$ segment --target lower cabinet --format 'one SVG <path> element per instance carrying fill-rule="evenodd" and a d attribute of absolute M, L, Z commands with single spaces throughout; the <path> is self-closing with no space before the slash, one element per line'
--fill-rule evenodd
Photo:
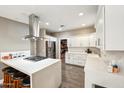
<path fill-rule="evenodd" d="M 87 54 L 86 53 L 82 53 L 78 52 L 80 53 L 76 52 L 66 52 L 66 54 L 65 63 L 70 64 L 81 66 L 85 66 L 86 58 L 87 58 Z"/>

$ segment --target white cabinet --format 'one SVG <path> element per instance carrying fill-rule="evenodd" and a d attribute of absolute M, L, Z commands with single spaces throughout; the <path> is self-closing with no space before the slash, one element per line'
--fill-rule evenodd
<path fill-rule="evenodd" d="M 97 44 L 98 47 L 104 50 L 110 51 L 114 50 L 112 51 L 120 51 L 124 50 L 124 41 L 123 43 L 124 38 L 123 33 L 124 35 L 124 19 L 123 21 L 124 17 L 124 6 L 113 6 L 109 5 L 111 6 L 103 6 L 100 8 L 99 9 L 97 19 L 96 25 L 97 41 L 98 41 Z"/>
<path fill-rule="evenodd" d="M 106 48 L 103 46 L 105 45 L 104 42 L 104 7 L 102 6 L 100 7 L 99 7 L 97 15 L 97 18 L 95 26 L 96 26 L 96 33 L 97 43 L 96 47 L 102 49 Z"/>
<path fill-rule="evenodd" d="M 57 38 L 56 38 L 52 36 L 46 35 L 45 37 L 47 38 L 46 41 L 57 41 Z"/>
<path fill-rule="evenodd" d="M 97 42 L 96 41 L 96 33 L 92 34 L 89 36 L 89 46 L 92 47 L 96 47 Z"/>
<path fill-rule="evenodd" d="M 80 39 L 75 37 L 73 38 L 69 38 L 68 44 L 69 42 L 68 46 L 69 44 L 69 47 L 80 47 Z"/>
<path fill-rule="evenodd" d="M 90 38 L 89 42 L 89 46 L 92 47 L 96 47 L 96 42 L 97 44 L 96 39 L 97 38 Z"/>
<path fill-rule="evenodd" d="M 81 47 L 89 47 L 90 45 L 89 37 L 83 37 L 82 39 L 81 37 L 80 44 L 81 42 Z"/>
<path fill-rule="evenodd" d="M 66 63 L 80 66 L 85 66 L 86 58 L 87 58 L 87 54 L 86 53 L 74 52 L 66 52 L 66 57 L 65 61 Z"/>
<path fill-rule="evenodd" d="M 124 37 L 124 6 L 105 6 L 105 25 L 106 23 L 105 27 L 106 39 L 105 37 L 106 45 L 106 50 L 124 50 L 124 41 L 123 43 Z"/>
<path fill-rule="evenodd" d="M 95 47 L 96 45 L 96 39 L 94 34 L 92 35 L 79 37 L 73 37 L 68 39 L 68 43 L 70 44 L 68 44 L 69 46 L 70 47 Z"/>

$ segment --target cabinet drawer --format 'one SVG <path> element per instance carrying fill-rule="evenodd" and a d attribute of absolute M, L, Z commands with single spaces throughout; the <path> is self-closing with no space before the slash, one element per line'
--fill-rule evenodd
<path fill-rule="evenodd" d="M 84 66 L 86 60 L 87 54 L 75 53 L 67 53 L 66 59 L 66 63 L 72 64 L 80 66 Z"/>

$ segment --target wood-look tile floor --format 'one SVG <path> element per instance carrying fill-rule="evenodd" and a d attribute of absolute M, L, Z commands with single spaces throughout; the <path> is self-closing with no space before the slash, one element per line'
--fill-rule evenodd
<path fill-rule="evenodd" d="M 82 67 L 75 66 L 67 64 L 64 64 L 63 62 L 62 67 L 62 83 L 61 88 L 84 88 L 84 68 Z"/>

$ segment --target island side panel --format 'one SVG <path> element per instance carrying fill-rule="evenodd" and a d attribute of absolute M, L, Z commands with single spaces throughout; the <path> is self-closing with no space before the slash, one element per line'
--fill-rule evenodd
<path fill-rule="evenodd" d="M 35 88 L 56 88 L 60 86 L 62 81 L 62 76 L 61 72 L 62 74 L 61 67 L 61 62 L 59 61 L 60 62 L 56 62 L 56 63 L 41 70 L 37 72 L 32 74 L 32 81 L 31 79 L 32 83 L 32 86 L 30 87 Z"/>

